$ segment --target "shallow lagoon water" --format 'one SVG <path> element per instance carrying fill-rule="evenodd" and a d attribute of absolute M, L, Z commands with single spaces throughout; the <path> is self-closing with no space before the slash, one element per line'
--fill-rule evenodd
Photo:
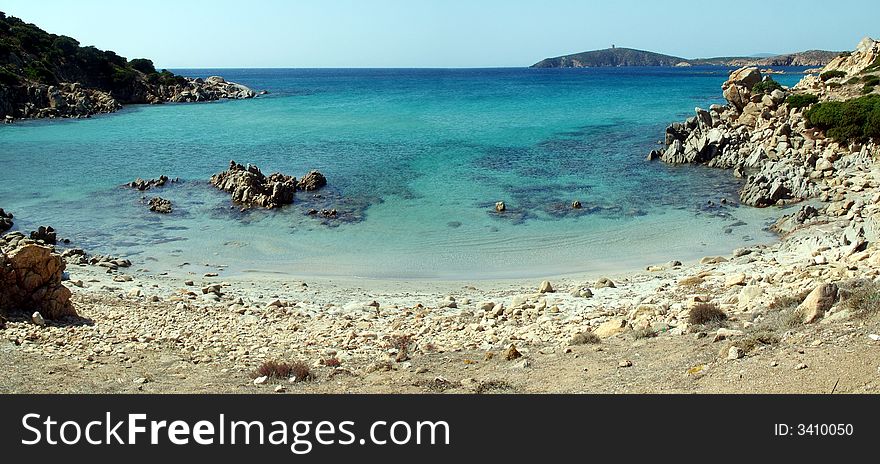
<path fill-rule="evenodd" d="M 386 70 L 178 70 L 184 75 L 203 76 L 218 74 L 271 94 L 253 100 L 181 105 L 131 106 L 116 114 L 75 121 L 26 121 L 0 128 L 0 206 L 16 214 L 16 229 L 31 230 L 40 225 L 52 225 L 79 248 L 130 257 L 152 271 L 176 269 L 183 263 L 228 265 L 230 273 L 254 272 L 398 279 L 497 279 L 630 269 L 674 259 L 685 261 L 775 239 L 766 226 L 780 214 L 779 210 L 717 205 L 722 198 L 736 200 L 739 183 L 729 172 L 691 166 L 677 167 L 643 161 L 670 122 L 692 115 L 694 107 L 718 103 L 727 68 L 698 68 Z M 320 200 L 300 193 L 295 204 L 277 211 L 240 211 L 230 206 L 229 196 L 211 188 L 206 179 L 227 167 L 230 159 L 297 176 L 318 168 L 332 184 Z M 173 200 L 176 211 L 168 216 L 148 212 L 140 193 L 119 187 L 137 177 L 152 178 L 164 174 L 183 182 L 145 193 Z M 305 214 L 311 207 L 338 207 L 349 221 L 321 221 Z M 784 85 L 794 85 L 800 75 L 776 76 Z M 494 214 L 495 201 L 505 201 L 508 213 Z M 585 205 L 581 211 L 569 208 L 573 199 Z"/>

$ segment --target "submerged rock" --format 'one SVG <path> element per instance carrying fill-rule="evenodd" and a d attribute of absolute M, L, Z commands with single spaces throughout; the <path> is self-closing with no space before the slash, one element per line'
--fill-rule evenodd
<path fill-rule="evenodd" d="M 38 311 L 45 319 L 57 319 L 67 316 L 76 316 L 77 314 L 70 300 L 71 292 L 61 283 L 66 262 L 60 256 L 52 252 L 51 248 L 34 244 L 25 244 L 9 251 L 0 252 L 0 311 Z"/>

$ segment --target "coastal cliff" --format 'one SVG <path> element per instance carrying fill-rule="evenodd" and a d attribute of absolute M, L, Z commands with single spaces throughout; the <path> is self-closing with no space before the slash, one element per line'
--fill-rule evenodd
<path fill-rule="evenodd" d="M 875 105 L 872 95 L 877 81 L 877 58 L 880 53 L 880 42 L 865 38 L 855 51 L 835 59 L 817 75 L 807 75 L 794 89 L 786 89 L 754 67 L 741 68 L 733 72 L 721 88 L 728 106 L 712 105 L 708 111 L 697 108 L 694 116 L 686 121 L 669 125 L 665 135 L 665 149 L 652 151 L 649 157 L 673 164 L 697 163 L 719 168 L 732 169 L 737 176 L 745 179 L 740 199 L 744 204 L 761 207 L 790 204 L 821 196 L 831 199 L 829 180 L 836 179 L 835 170 L 843 166 L 870 163 L 877 151 L 875 128 L 866 126 Z M 845 127 L 845 132 L 835 129 L 833 121 L 822 121 L 821 108 L 831 102 L 859 97 L 865 99 L 852 104 L 867 107 L 862 127 Z"/>
<path fill-rule="evenodd" d="M 16 119 L 67 117 L 87 117 L 95 114 L 116 112 L 125 104 L 153 104 L 169 102 L 192 102 L 231 99 L 253 98 L 257 94 L 246 86 L 226 81 L 216 75 L 203 80 L 179 76 L 165 70 L 157 71 L 151 61 L 146 59 L 127 59 L 113 52 L 82 46 L 73 38 L 48 33 L 34 25 L 0 12 L 0 120 L 10 122 Z"/>
<path fill-rule="evenodd" d="M 602 50 L 591 51 L 545 59 L 531 66 L 533 68 L 564 68 L 654 66 L 666 67 L 671 66 L 727 66 L 731 67 L 754 66 L 766 67 L 773 66 L 808 66 L 813 67 L 825 65 L 841 54 L 838 52 L 815 50 L 769 57 L 765 58 L 747 57 L 723 57 L 699 59 L 689 59 L 640 50 L 616 47 Z"/>

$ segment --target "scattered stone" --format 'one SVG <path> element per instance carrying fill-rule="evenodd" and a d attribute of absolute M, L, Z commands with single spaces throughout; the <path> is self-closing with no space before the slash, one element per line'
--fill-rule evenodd
<path fill-rule="evenodd" d="M 725 286 L 730 287 L 741 286 L 745 286 L 747 277 L 744 273 L 737 273 L 728 277 L 725 282 Z"/>
<path fill-rule="evenodd" d="M 522 357 L 522 355 L 517 349 L 515 345 L 510 345 L 505 352 L 505 358 L 507 361 L 511 361 Z"/>
<path fill-rule="evenodd" d="M 633 366 L 633 362 L 629 360 L 623 360 L 618 363 L 618 367 L 621 368 L 626 368 L 631 367 Z"/>
<path fill-rule="evenodd" d="M 506 211 L 506 206 L 504 202 L 502 201 L 500 201 L 495 204 L 495 211 L 500 213 Z"/>
<path fill-rule="evenodd" d="M 38 312 L 34 312 L 32 315 L 31 319 L 34 324 L 42 327 L 46 325 L 46 322 L 42 315 Z"/>
<path fill-rule="evenodd" d="M 803 370 L 808 368 L 807 364 L 801 363 L 794 368 L 797 370 Z"/>
<path fill-rule="evenodd" d="M 735 346 L 731 346 L 728 351 L 727 358 L 729 360 L 737 360 L 742 358 L 746 355 L 742 348 Z"/>
<path fill-rule="evenodd" d="M 607 278 L 603 277 L 596 281 L 595 285 L 593 286 L 596 288 L 616 288 L 616 287 L 615 283 L 611 280 Z"/>
<path fill-rule="evenodd" d="M 254 379 L 253 382 L 254 385 L 262 385 L 267 383 L 269 378 L 268 376 L 261 376 Z"/>
<path fill-rule="evenodd" d="M 549 281 L 543 281 L 540 285 L 539 289 L 539 293 L 545 294 L 548 293 L 554 293 L 555 291 Z"/>

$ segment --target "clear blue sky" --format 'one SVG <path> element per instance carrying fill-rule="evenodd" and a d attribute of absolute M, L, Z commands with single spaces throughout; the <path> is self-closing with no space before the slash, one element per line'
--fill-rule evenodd
<path fill-rule="evenodd" d="M 640 1 L 630 0 L 287 0 L 174 0 L 129 1 L 89 0 L 0 0 L 0 10 L 38 25 L 49 32 L 73 36 L 83 44 L 116 51 L 122 56 L 152 58 L 159 67 L 467 67 L 527 66 L 543 58 L 615 45 L 649 50 L 688 58 L 789 52 L 810 49 L 851 50 L 864 35 L 880 36 L 880 0 L 739 0 L 735 1 L 693 0 Z"/>

